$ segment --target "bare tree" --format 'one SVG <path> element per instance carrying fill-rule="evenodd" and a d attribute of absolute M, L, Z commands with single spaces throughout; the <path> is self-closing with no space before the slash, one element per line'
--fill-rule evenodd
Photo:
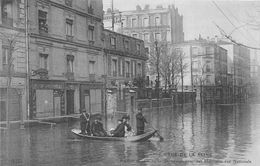
<path fill-rule="evenodd" d="M 22 33 L 18 32 L 12 33 L 13 32 L 8 33 L 0 32 L 0 38 L 2 41 L 7 47 L 6 66 L 7 64 L 6 70 L 5 68 L 7 75 L 7 82 L 6 101 L 6 116 L 7 128 L 9 128 L 10 123 L 9 118 L 9 114 L 10 110 L 9 106 L 10 102 L 10 93 L 12 78 L 14 70 L 14 66 L 13 62 L 15 58 L 14 57 L 14 52 L 24 47 L 19 46 L 18 43 L 23 43 L 21 40 Z M 4 54 L 3 56 L 5 56 Z"/>

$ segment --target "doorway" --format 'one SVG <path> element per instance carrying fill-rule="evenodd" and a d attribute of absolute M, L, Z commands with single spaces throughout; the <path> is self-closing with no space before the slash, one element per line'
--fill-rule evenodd
<path fill-rule="evenodd" d="M 67 108 L 67 115 L 72 114 L 74 114 L 74 90 L 67 90 L 66 92 L 66 96 L 67 106 L 66 104 Z"/>

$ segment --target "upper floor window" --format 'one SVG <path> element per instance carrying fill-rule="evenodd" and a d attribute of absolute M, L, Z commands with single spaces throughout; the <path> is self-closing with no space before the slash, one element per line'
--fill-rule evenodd
<path fill-rule="evenodd" d="M 137 38 L 138 38 L 138 34 L 132 34 L 132 37 Z"/>
<path fill-rule="evenodd" d="M 1 6 L 2 22 L 4 24 L 12 26 L 13 24 L 13 14 L 12 5 L 12 1 L 8 0 L 1 0 L 2 2 Z"/>
<path fill-rule="evenodd" d="M 67 55 L 67 72 L 69 73 L 73 73 L 74 69 L 74 64 L 73 66 L 74 60 L 74 56 L 72 55 Z"/>
<path fill-rule="evenodd" d="M 117 76 L 117 60 L 116 59 L 112 59 L 112 70 L 113 76 Z"/>
<path fill-rule="evenodd" d="M 121 25 L 122 27 L 126 27 L 126 19 L 122 19 L 121 21 Z"/>
<path fill-rule="evenodd" d="M 116 48 L 116 38 L 112 37 L 110 39 L 110 43 L 113 48 Z"/>
<path fill-rule="evenodd" d="M 95 37 L 94 32 L 94 26 L 92 26 L 90 25 L 88 29 L 89 29 L 89 39 L 90 41 L 94 41 Z"/>
<path fill-rule="evenodd" d="M 155 17 L 155 26 L 159 26 L 160 24 L 160 18 L 159 17 Z"/>
<path fill-rule="evenodd" d="M 161 34 L 159 33 L 155 33 L 155 40 L 157 41 L 161 41 Z"/>
<path fill-rule="evenodd" d="M 199 49 L 196 47 L 192 47 L 192 55 L 198 55 L 199 53 Z"/>
<path fill-rule="evenodd" d="M 141 63 L 138 63 L 137 68 L 138 75 L 142 75 L 142 67 Z"/>
<path fill-rule="evenodd" d="M 89 61 L 89 74 L 95 74 L 95 61 Z"/>
<path fill-rule="evenodd" d="M 8 48 L 4 47 L 2 47 L 2 63 L 3 65 L 7 65 L 8 64 L 9 50 Z"/>
<path fill-rule="evenodd" d="M 144 41 L 149 42 L 150 42 L 150 34 L 149 33 L 145 33 L 144 36 Z"/>
<path fill-rule="evenodd" d="M 128 61 L 125 62 L 125 67 L 126 77 L 130 77 L 130 62 Z"/>
<path fill-rule="evenodd" d="M 39 53 L 41 54 L 39 54 L 40 58 L 40 68 L 42 69 L 46 69 L 47 71 L 48 67 L 48 54 Z"/>
<path fill-rule="evenodd" d="M 38 12 L 38 18 L 39 28 L 39 32 L 43 32 L 48 33 L 48 29 L 47 18 L 47 12 L 40 10 Z"/>
<path fill-rule="evenodd" d="M 136 74 L 136 64 L 133 60 L 132 65 L 132 75 L 135 76 Z"/>
<path fill-rule="evenodd" d="M 73 20 L 69 19 L 66 19 L 66 35 L 69 36 L 73 36 Z"/>
<path fill-rule="evenodd" d="M 143 26 L 145 27 L 149 26 L 149 19 L 148 18 L 144 18 L 143 21 Z"/>
<path fill-rule="evenodd" d="M 137 27 L 137 20 L 138 19 L 134 18 L 132 20 L 132 27 Z"/>
<path fill-rule="evenodd" d="M 141 50 L 140 49 L 140 44 L 138 43 L 136 46 L 137 52 L 139 55 Z"/>
<path fill-rule="evenodd" d="M 72 0 L 65 0 L 65 3 L 66 5 L 71 7 L 72 5 Z"/>
<path fill-rule="evenodd" d="M 129 41 L 128 40 L 124 40 L 124 46 L 125 50 L 129 50 Z"/>
<path fill-rule="evenodd" d="M 167 31 L 167 32 L 166 36 L 167 34 L 166 38 L 169 43 L 171 40 L 171 31 Z"/>

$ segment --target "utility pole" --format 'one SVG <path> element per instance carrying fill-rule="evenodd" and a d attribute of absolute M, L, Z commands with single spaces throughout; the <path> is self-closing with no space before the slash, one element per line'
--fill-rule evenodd
<path fill-rule="evenodd" d="M 29 25 L 28 27 L 29 21 L 28 19 L 29 15 L 29 0 L 25 0 L 25 40 L 26 48 L 25 47 L 26 54 L 26 105 L 27 115 L 27 119 L 29 119 L 30 113 L 30 96 L 29 94 L 30 90 L 29 92 L 30 76 L 30 68 L 29 64 L 30 66 L 29 59 Z M 22 126 L 21 126 L 22 128 L 24 124 L 23 117 L 22 119 Z"/>
<path fill-rule="evenodd" d="M 160 80 L 159 65 L 159 51 L 158 46 L 158 42 L 156 39 L 155 43 L 156 51 L 157 61 L 157 65 L 156 63 L 157 67 L 157 82 L 158 80 L 157 84 L 157 88 L 158 92 L 157 91 L 158 95 L 157 93 L 158 106 L 158 110 L 160 106 L 159 100 L 160 98 L 160 90 L 159 92 L 160 84 Z"/>

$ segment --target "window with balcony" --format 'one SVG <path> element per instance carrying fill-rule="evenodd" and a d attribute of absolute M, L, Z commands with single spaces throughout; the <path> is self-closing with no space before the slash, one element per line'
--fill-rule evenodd
<path fill-rule="evenodd" d="M 155 33 L 155 40 L 157 41 L 161 41 L 161 34 L 159 33 Z"/>
<path fill-rule="evenodd" d="M 149 26 L 149 19 L 148 18 L 144 18 L 143 21 L 143 26 L 145 27 Z"/>
<path fill-rule="evenodd" d="M 138 19 L 134 18 L 132 20 L 132 27 L 137 27 L 137 20 Z"/>
<path fill-rule="evenodd" d="M 116 38 L 115 37 L 111 37 L 110 39 L 110 43 L 113 48 L 116 48 Z"/>
<path fill-rule="evenodd" d="M 130 76 L 130 62 L 128 61 L 125 62 L 125 67 L 126 77 L 129 78 Z"/>
<path fill-rule="evenodd" d="M 89 34 L 89 40 L 90 44 L 94 45 L 92 44 L 94 44 L 95 36 L 94 32 L 95 34 L 94 30 L 94 26 L 90 25 L 89 26 L 88 28 L 89 32 L 88 30 Z"/>
<path fill-rule="evenodd" d="M 160 18 L 159 17 L 155 17 L 155 26 L 159 26 L 160 24 Z"/>
<path fill-rule="evenodd" d="M 117 60 L 116 59 L 112 59 L 112 72 L 114 77 L 118 76 L 117 75 Z"/>
<path fill-rule="evenodd" d="M 69 19 L 66 19 L 66 35 L 70 37 L 74 36 L 73 35 L 73 20 Z"/>
<path fill-rule="evenodd" d="M 144 36 L 144 41 L 146 42 L 150 42 L 150 34 L 149 33 L 145 33 Z"/>
<path fill-rule="evenodd" d="M 73 73 L 74 71 L 74 64 L 73 66 L 74 62 L 74 56 L 72 55 L 67 55 L 67 72 L 69 73 Z"/>
<path fill-rule="evenodd" d="M 47 16 L 47 12 L 40 10 L 38 12 L 38 17 L 39 31 L 41 33 L 48 33 L 48 29 Z"/>
<path fill-rule="evenodd" d="M 1 4 L 2 2 L 1 7 L 1 9 L 2 13 L 1 11 L 2 17 L 2 23 L 6 25 L 13 26 L 13 14 L 12 5 L 12 1 L 10 0 L 0 0 L 2 1 Z"/>

